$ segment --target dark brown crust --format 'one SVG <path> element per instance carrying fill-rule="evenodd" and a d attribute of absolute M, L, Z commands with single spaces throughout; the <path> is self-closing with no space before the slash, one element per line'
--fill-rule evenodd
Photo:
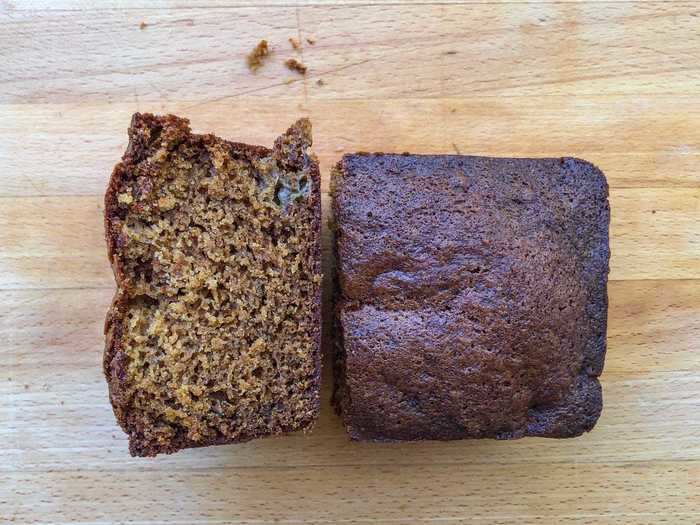
<path fill-rule="evenodd" d="M 104 331 L 106 339 L 103 360 L 103 369 L 108 385 L 110 400 L 118 423 L 130 436 L 129 450 L 132 456 L 154 456 L 161 453 L 169 454 L 184 448 L 191 448 L 230 443 L 239 443 L 266 436 L 271 434 L 245 434 L 236 439 L 219 439 L 197 442 L 190 441 L 184 434 L 178 434 L 169 443 L 159 446 L 145 445 L 137 437 L 144 429 L 134 428 L 134 419 L 130 419 L 128 400 L 124 395 L 127 361 L 126 353 L 121 345 L 126 304 L 125 296 L 127 280 L 118 258 L 119 228 L 120 212 L 117 199 L 118 191 L 139 161 L 143 159 L 150 147 L 147 135 L 156 132 L 159 136 L 166 133 L 175 140 L 201 139 L 202 144 L 226 143 L 233 155 L 251 160 L 284 152 L 260 146 L 225 141 L 212 135 L 196 135 L 191 133 L 188 120 L 171 115 L 161 116 L 145 113 L 134 113 L 129 128 L 129 143 L 122 160 L 114 167 L 105 195 L 105 235 L 108 251 L 108 258 L 113 270 L 117 289 L 105 321 Z M 273 434 L 280 434 L 301 430 L 307 431 L 316 423 L 320 409 L 321 360 L 321 282 L 314 289 L 316 299 L 314 313 L 316 321 L 314 332 L 315 347 L 313 352 L 316 371 L 313 389 L 316 394 L 314 410 L 299 427 L 279 427 Z M 286 160 L 291 164 L 304 162 L 313 181 L 310 205 L 314 211 L 313 230 L 316 234 L 313 267 L 317 275 L 321 275 L 321 184 L 319 168 L 315 155 L 305 158 L 297 157 Z M 311 126 L 307 121 L 303 120 L 298 122 L 287 131 L 287 137 L 295 135 L 294 141 L 300 141 L 301 125 Z M 280 148 L 282 136 L 275 143 L 275 148 Z M 145 135 L 142 130 L 150 130 Z"/>
<path fill-rule="evenodd" d="M 478 438 L 573 437 L 593 429 L 602 409 L 602 395 L 598 377 L 602 372 L 606 346 L 609 205 L 606 179 L 599 169 L 582 159 L 497 159 L 484 157 L 359 154 L 344 156 L 332 175 L 338 275 L 336 319 L 337 341 L 334 402 L 352 439 L 381 441 Z"/>

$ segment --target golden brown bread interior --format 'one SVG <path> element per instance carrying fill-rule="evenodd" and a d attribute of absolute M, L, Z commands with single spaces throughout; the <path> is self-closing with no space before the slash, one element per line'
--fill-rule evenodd
<path fill-rule="evenodd" d="M 296 122 L 270 149 L 229 142 L 210 135 L 192 134 L 187 119 L 136 113 L 131 121 L 128 150 L 115 168 L 105 198 L 105 223 L 109 254 L 118 288 L 105 328 L 107 337 L 104 365 L 116 418 L 129 436 L 132 455 L 149 456 L 190 447 L 236 442 L 310 427 L 318 414 L 320 368 L 320 181 L 317 161 L 309 151 L 312 127 L 306 118 Z"/>

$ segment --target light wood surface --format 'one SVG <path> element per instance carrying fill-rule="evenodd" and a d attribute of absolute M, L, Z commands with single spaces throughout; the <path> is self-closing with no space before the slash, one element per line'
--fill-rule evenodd
<path fill-rule="evenodd" d="M 307 523 L 700 524 L 700 48 L 700 3 L 627 1 L 513 2 L 301 1 L 149 0 L 0 0 L 0 523 L 169 524 Z M 605 410 L 594 432 L 573 440 L 477 441 L 380 445 L 350 443 L 329 405 L 330 375 L 325 368 L 322 417 L 313 433 L 185 452 L 153 460 L 129 458 L 125 437 L 114 421 L 101 372 L 102 323 L 114 289 L 102 235 L 102 194 L 112 167 L 124 150 L 129 116 L 136 111 L 174 112 L 190 118 L 194 129 L 245 142 L 268 144 L 298 116 L 311 117 L 327 193 L 329 168 L 345 153 L 357 150 L 531 156 L 575 155 L 590 160 L 605 170 L 611 187 L 612 237 L 608 357 L 603 378 Z M 271 59 L 255 76 L 246 69 L 244 55 L 263 37 L 274 47 Z M 297 57 L 310 67 L 305 79 L 285 69 L 282 61 L 295 55 L 287 38 L 300 38 L 305 45 Z M 328 233 L 324 236 L 325 270 L 331 269 Z"/>

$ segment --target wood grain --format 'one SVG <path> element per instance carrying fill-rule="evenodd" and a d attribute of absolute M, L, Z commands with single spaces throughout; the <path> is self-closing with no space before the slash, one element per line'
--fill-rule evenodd
<path fill-rule="evenodd" d="M 492 3 L 487 10 L 477 5 L 425 5 L 266 7 L 226 9 L 119 10 L 87 11 L 8 11 L 0 38 L 0 49 L 9 49 L 0 76 L 0 102 L 74 102 L 97 101 L 145 103 L 155 106 L 172 101 L 207 102 L 252 95 L 262 100 L 275 97 L 381 99 L 543 95 L 653 94 L 696 95 L 700 73 L 694 60 L 700 53 L 700 38 L 697 31 L 697 3 L 651 3 L 585 2 L 576 4 L 539 2 L 526 4 Z M 311 71 L 305 80 L 288 85 L 286 80 L 298 78 L 283 67 L 283 59 L 294 54 L 287 40 L 290 36 L 315 37 L 316 45 L 306 45 L 301 56 Z M 269 39 L 276 57 L 255 76 L 247 72 L 244 57 L 261 38 Z M 324 87 L 315 85 L 317 77 L 326 80 Z"/>
<path fill-rule="evenodd" d="M 631 508 L 638 509 L 626 518 L 663 518 L 673 514 L 675 523 L 691 523 L 699 517 L 697 510 L 700 469 L 696 463 L 658 463 L 589 465 L 569 464 L 530 465 L 527 469 L 514 469 L 508 465 L 472 466 L 468 469 L 456 471 L 453 466 L 436 464 L 410 467 L 410 472 L 403 466 L 338 466 L 331 470 L 320 465 L 299 469 L 210 469 L 203 471 L 154 472 L 148 469 L 117 472 L 68 471 L 34 476 L 22 473 L 2 474 L 0 487 L 24 486 L 27 490 L 47 494 L 47 499 L 38 502 L 16 501 L 17 511 L 49 521 L 61 512 L 63 503 L 71 504 L 76 520 L 98 522 L 110 519 L 109 508 L 120 505 L 124 492 L 131 492 L 130 504 L 120 508 L 120 520 L 147 523 L 158 521 L 183 524 L 202 523 L 267 523 L 278 520 L 294 523 L 307 522 L 335 523 L 339 521 L 376 522 L 376 516 L 382 516 L 382 522 L 414 522 L 432 521 L 434 507 L 445 508 L 447 519 L 466 514 L 476 523 L 530 519 L 547 522 L 562 517 L 581 517 L 593 524 L 599 516 L 610 518 Z M 174 505 L 164 503 L 177 493 L 188 494 Z M 665 489 L 663 500 L 658 498 L 658 487 Z M 588 485 L 590 478 L 600 480 L 595 486 Z M 506 500 L 496 497 L 501 493 L 510 494 Z M 137 487 L 149 487 L 149 491 L 133 491 Z M 6 489 L 0 488 L 0 497 L 7 497 Z M 244 500 L 245 506 L 230 505 Z M 553 496 L 542 502 L 542 494 Z M 183 520 L 182 516 L 192 516 L 193 520 Z"/>
<path fill-rule="evenodd" d="M 117 9 L 121 10 L 142 9 L 162 9 L 186 11 L 195 8 L 237 9 L 251 7 L 305 7 L 316 6 L 327 7 L 331 6 L 340 7 L 365 6 L 417 6 L 430 7 L 447 5 L 484 4 L 483 0 L 375 0 L 371 2 L 364 0 L 266 0 L 262 3 L 258 0 L 190 0 L 183 2 L 176 0 L 103 0 L 99 2 L 86 2 L 82 0 L 17 0 L 11 1 L 6 0 L 0 6 L 10 13 L 35 10 L 51 10 L 81 12 L 92 12 Z M 544 3 L 540 0 L 497 0 L 488 4 L 515 4 Z M 685 0 L 640 0 L 644 2 L 680 2 Z M 586 0 L 556 0 L 565 2 L 578 3 L 591 3 Z M 618 0 L 622 2 L 634 3 L 638 0 Z M 594 0 L 594 2 L 604 2 L 609 3 L 610 0 Z"/>
<path fill-rule="evenodd" d="M 315 147 L 324 174 L 346 153 L 357 151 L 419 151 L 427 153 L 466 153 L 499 156 L 579 156 L 594 162 L 605 171 L 612 188 L 697 188 L 700 184 L 700 137 L 696 124 L 700 117 L 700 105 L 696 97 L 663 95 L 630 97 L 621 95 L 598 96 L 586 95 L 575 97 L 546 96 L 489 98 L 470 96 L 438 99 L 374 100 L 292 99 L 270 100 L 253 114 L 247 110 L 255 99 L 239 98 L 192 107 L 189 103 L 164 102 L 155 108 L 147 103 L 22 104 L 0 105 L 0 158 L 17 176 L 0 178 L 0 196 L 102 195 L 111 169 L 126 147 L 126 130 L 133 110 L 154 110 L 188 116 L 196 132 L 213 132 L 236 141 L 271 145 L 275 137 L 299 116 L 309 116 L 314 123 Z"/>
<path fill-rule="evenodd" d="M 0 345 L 0 523 L 187 525 L 293 523 L 700 524 L 700 69 L 700 9 L 697 2 L 621 1 L 472 1 L 134 0 L 0 0 Z M 326 193 L 329 169 L 343 154 L 357 150 L 519 156 L 579 156 L 595 162 L 608 175 L 612 211 L 610 304 L 603 415 L 594 431 L 578 439 L 396 444 L 350 443 L 329 404 L 330 382 L 327 355 L 321 418 L 313 433 L 190 451 L 151 460 L 129 458 L 125 437 L 114 421 L 101 371 L 103 318 L 114 289 L 102 235 L 102 195 L 112 167 L 124 151 L 128 121 L 133 111 L 173 112 L 191 118 L 193 129 L 251 143 L 268 144 L 299 115 L 311 117 Z M 275 48 L 271 61 L 255 76 L 245 69 L 244 56 L 263 37 Z M 293 54 L 288 37 L 315 38 L 298 56 L 310 67 L 307 77 L 293 76 L 281 63 Z M 329 231 L 324 232 L 325 269 L 331 268 Z M 325 353 L 333 333 L 326 326 Z"/>

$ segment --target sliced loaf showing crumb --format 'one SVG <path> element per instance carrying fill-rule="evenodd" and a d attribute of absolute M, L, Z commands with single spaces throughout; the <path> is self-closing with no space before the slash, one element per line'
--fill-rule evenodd
<path fill-rule="evenodd" d="M 184 448 L 246 441 L 250 439 L 309 428 L 319 413 L 320 355 L 320 180 L 317 159 L 309 151 L 312 127 L 307 119 L 300 120 L 275 142 L 273 149 L 230 142 L 211 135 L 192 134 L 187 119 L 136 113 L 130 123 L 128 148 L 121 162 L 115 167 L 105 197 L 105 222 L 108 251 L 118 289 L 107 317 L 104 367 L 113 408 L 119 424 L 128 434 L 131 455 L 151 456 Z"/>

